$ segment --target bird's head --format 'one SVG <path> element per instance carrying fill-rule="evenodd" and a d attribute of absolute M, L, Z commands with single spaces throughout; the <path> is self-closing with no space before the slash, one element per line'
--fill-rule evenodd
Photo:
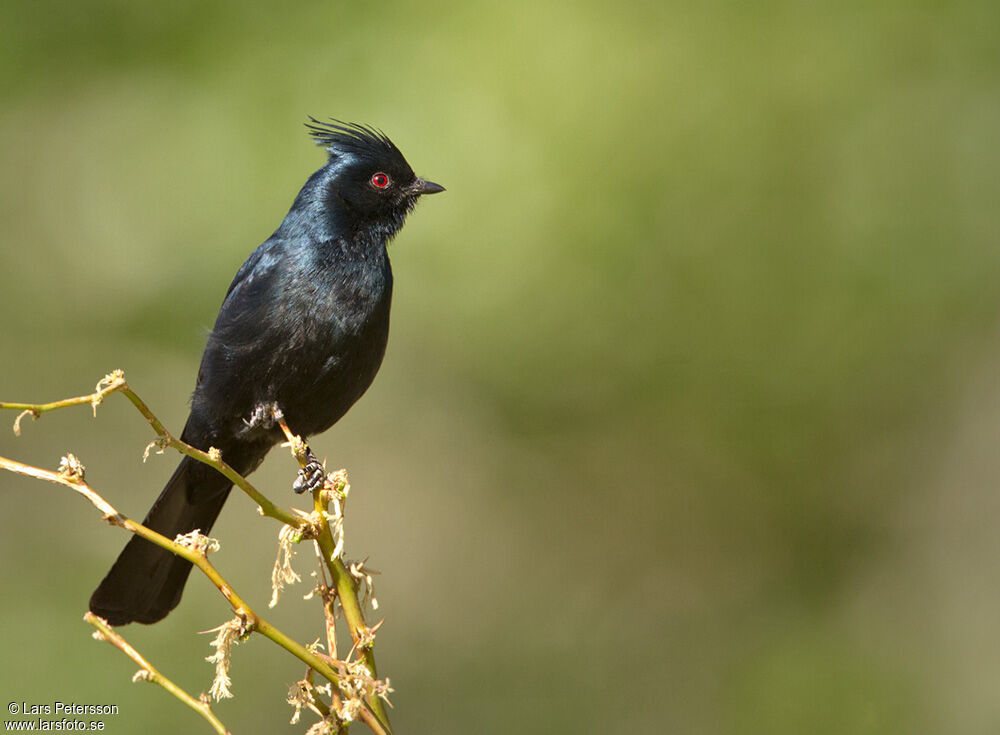
<path fill-rule="evenodd" d="M 336 209 L 344 209 L 356 223 L 376 227 L 390 237 L 401 227 L 407 213 L 412 210 L 420 196 L 444 191 L 444 187 L 416 176 L 398 148 L 380 131 L 366 126 L 338 121 L 322 122 L 310 117 L 307 127 L 316 144 L 325 148 L 329 156 L 324 184 L 327 204 Z"/>

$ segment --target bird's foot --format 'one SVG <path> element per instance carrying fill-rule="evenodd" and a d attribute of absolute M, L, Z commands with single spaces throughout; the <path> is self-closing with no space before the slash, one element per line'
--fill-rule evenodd
<path fill-rule="evenodd" d="M 275 401 L 270 403 L 261 403 L 256 406 L 248 419 L 242 419 L 248 430 L 260 429 L 269 430 L 274 427 L 283 416 L 282 412 Z"/>
<path fill-rule="evenodd" d="M 324 465 L 319 461 L 309 448 L 307 448 L 306 465 L 299 470 L 297 477 L 293 485 L 293 491 L 298 494 L 306 492 L 312 492 L 322 487 L 326 480 L 326 473 Z"/>

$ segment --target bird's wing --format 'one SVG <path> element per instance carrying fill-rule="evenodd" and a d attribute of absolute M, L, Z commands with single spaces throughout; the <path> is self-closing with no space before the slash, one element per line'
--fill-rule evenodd
<path fill-rule="evenodd" d="M 253 287 L 255 283 L 260 283 L 272 275 L 279 260 L 277 252 L 280 246 L 280 241 L 268 240 L 253 251 L 246 259 L 237 272 L 227 291 L 221 311 L 226 310 L 226 305 L 235 291 Z"/>
<path fill-rule="evenodd" d="M 228 290 L 207 343 L 198 374 L 196 392 L 201 388 L 213 367 L 221 361 L 228 362 L 241 353 L 261 347 L 265 329 L 270 320 L 268 312 L 275 302 L 273 292 L 283 267 L 280 241 L 269 240 L 260 246 L 250 255 L 239 269 Z"/>

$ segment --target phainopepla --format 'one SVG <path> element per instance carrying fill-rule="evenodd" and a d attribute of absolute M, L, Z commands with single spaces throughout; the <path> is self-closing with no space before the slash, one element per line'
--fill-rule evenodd
<path fill-rule="evenodd" d="M 279 408 L 292 431 L 305 437 L 322 432 L 338 421 L 369 387 L 382 361 L 388 336 L 392 275 L 386 247 L 422 195 L 444 191 L 442 186 L 416 176 L 399 150 L 384 134 L 365 125 L 309 120 L 309 133 L 329 154 L 328 162 L 308 179 L 278 229 L 246 259 L 230 285 L 203 354 L 189 416 L 180 438 L 199 449 L 219 448 L 223 460 L 244 476 L 258 467 L 269 450 L 284 437 L 272 418 L 272 407 Z M 179 602 L 191 565 L 185 560 L 134 535 L 90 599 L 90 610 L 114 625 L 157 622 L 166 616 Z M 232 488 L 230 481 L 210 467 L 185 456 L 147 515 L 143 524 L 170 538 L 196 529 L 208 534 Z M 301 474 L 295 489 L 301 491 L 304 478 Z"/>

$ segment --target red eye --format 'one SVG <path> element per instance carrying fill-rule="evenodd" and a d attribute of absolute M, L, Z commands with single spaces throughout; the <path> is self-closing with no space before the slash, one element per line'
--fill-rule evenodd
<path fill-rule="evenodd" d="M 382 173 L 377 173 L 372 176 L 371 181 L 372 185 L 379 189 L 383 189 L 389 186 L 390 180 L 386 174 Z"/>

